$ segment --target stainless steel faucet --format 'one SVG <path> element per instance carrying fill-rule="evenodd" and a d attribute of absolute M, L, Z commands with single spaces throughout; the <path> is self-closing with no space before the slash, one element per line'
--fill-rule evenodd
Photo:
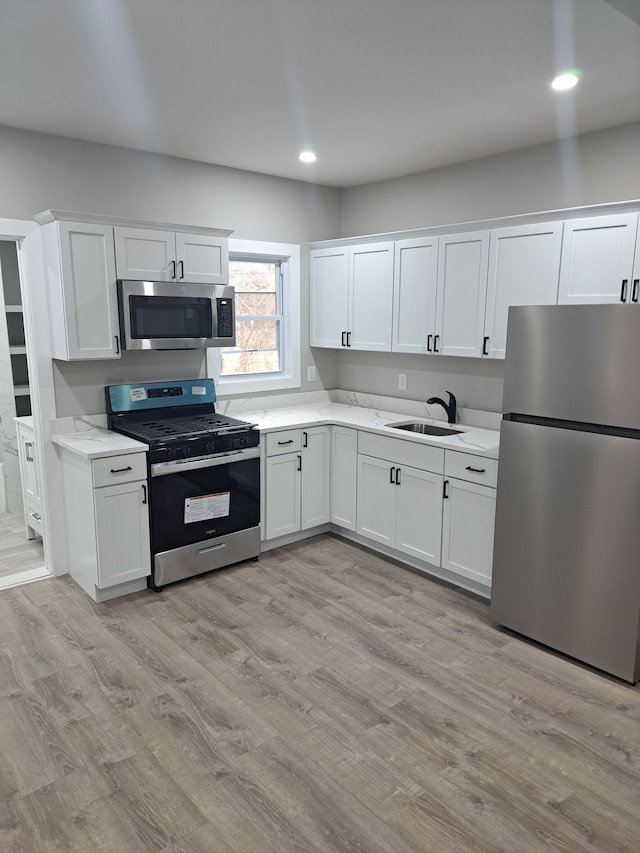
<path fill-rule="evenodd" d="M 446 391 L 449 397 L 448 405 L 445 401 L 438 397 L 431 397 L 426 401 L 427 405 L 435 404 L 439 404 L 443 407 L 447 414 L 448 423 L 456 423 L 457 413 L 457 403 L 456 398 L 452 392 Z"/>

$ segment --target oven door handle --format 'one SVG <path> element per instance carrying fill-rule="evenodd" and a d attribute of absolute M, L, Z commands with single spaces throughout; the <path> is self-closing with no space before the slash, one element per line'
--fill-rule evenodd
<path fill-rule="evenodd" d="M 192 459 L 179 460 L 151 464 L 151 477 L 164 476 L 185 471 L 215 467 L 260 457 L 260 447 L 253 447 L 214 455 Z"/>

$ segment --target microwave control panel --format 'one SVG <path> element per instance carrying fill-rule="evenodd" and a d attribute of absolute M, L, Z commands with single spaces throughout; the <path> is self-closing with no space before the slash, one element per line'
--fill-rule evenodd
<path fill-rule="evenodd" d="M 234 323 L 233 300 L 226 298 L 216 298 L 217 308 L 217 337 L 223 338 L 227 337 L 231 338 L 234 337 Z"/>

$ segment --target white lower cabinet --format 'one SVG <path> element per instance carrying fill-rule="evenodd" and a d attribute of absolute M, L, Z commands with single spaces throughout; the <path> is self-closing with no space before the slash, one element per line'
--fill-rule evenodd
<path fill-rule="evenodd" d="M 491 585 L 496 496 L 497 461 L 454 451 L 446 451 L 445 467 L 443 529 L 442 540 L 442 568 L 452 573 L 487 587 Z"/>
<path fill-rule="evenodd" d="M 348 530 L 356 531 L 357 491 L 357 478 L 358 462 L 357 458 L 358 436 L 357 430 L 339 426 L 331 426 L 331 475 L 330 486 L 331 498 L 330 502 L 332 523 Z"/>
<path fill-rule="evenodd" d="M 33 539 L 37 536 L 42 536 L 42 507 L 35 449 L 35 436 L 32 416 L 15 418 L 22 489 L 26 539 Z"/>
<path fill-rule="evenodd" d="M 305 429 L 295 429 L 268 434 L 266 443 L 265 488 L 265 538 L 269 540 L 312 528 L 330 522 L 329 466 L 330 458 L 329 427 L 322 426 Z"/>
<path fill-rule="evenodd" d="M 62 450 L 62 467 L 65 507 L 68 528 L 69 572 L 76 581 L 94 600 L 99 602 L 146 588 L 151 565 L 150 550 L 146 457 L 145 453 L 130 453 L 91 460 L 69 451 Z"/>

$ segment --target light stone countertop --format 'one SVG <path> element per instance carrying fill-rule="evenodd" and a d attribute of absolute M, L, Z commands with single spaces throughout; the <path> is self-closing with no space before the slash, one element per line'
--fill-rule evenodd
<path fill-rule="evenodd" d="M 53 443 L 87 460 L 133 453 L 144 452 L 148 449 L 148 445 L 123 435 L 98 426 L 92 426 L 77 432 L 53 435 L 51 439 Z"/>
<path fill-rule="evenodd" d="M 230 412 L 233 416 L 257 425 L 262 433 L 266 433 L 289 428 L 302 428 L 330 424 L 356 428 L 405 440 L 497 459 L 499 446 L 499 431 L 462 424 L 450 425 L 442 421 L 339 403 L 329 402 L 319 405 L 307 405 L 251 411 Z M 457 435 L 437 437 L 418 434 L 392 428 L 388 424 L 419 421 L 443 427 L 449 426 L 462 431 Z"/>

